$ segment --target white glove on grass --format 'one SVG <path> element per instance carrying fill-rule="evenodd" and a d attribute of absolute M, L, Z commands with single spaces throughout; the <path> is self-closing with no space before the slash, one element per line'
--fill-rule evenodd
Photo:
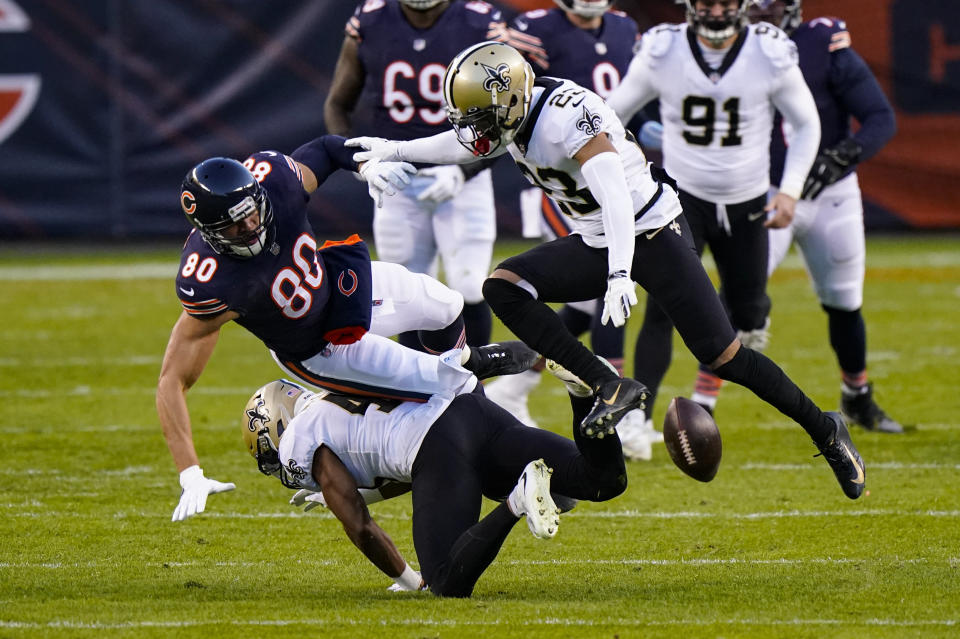
<path fill-rule="evenodd" d="M 225 483 L 204 477 L 202 469 L 196 464 L 183 470 L 180 474 L 180 484 L 182 488 L 181 497 L 170 521 L 182 521 L 193 515 L 204 511 L 208 495 L 235 490 L 235 483 Z"/>

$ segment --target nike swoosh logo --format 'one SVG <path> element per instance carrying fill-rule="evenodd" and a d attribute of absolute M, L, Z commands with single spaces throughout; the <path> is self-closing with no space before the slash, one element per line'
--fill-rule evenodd
<path fill-rule="evenodd" d="M 660 228 L 653 231 L 645 234 L 646 239 L 650 240 L 663 230 L 664 227 L 660 227 Z"/>
<path fill-rule="evenodd" d="M 842 446 L 846 455 L 847 455 L 854 464 L 857 470 L 857 477 L 849 481 L 855 484 L 864 484 L 865 479 L 863 469 L 846 445 L 842 443 Z"/>
<path fill-rule="evenodd" d="M 747 217 L 749 222 L 751 222 L 755 221 L 761 217 L 762 217 L 766 216 L 767 212 L 768 211 L 759 211 L 761 212 L 750 214 L 749 213 Z"/>
<path fill-rule="evenodd" d="M 615 392 L 608 401 L 607 399 L 602 400 L 605 404 L 610 405 L 612 405 L 616 400 L 618 396 L 620 390 L 622 386 L 622 384 L 617 386 L 618 387 Z"/>
<path fill-rule="evenodd" d="M 186 289 L 180 286 L 180 290 L 185 294 L 189 296 L 193 296 L 194 294 L 194 289 L 191 287 L 190 289 Z"/>

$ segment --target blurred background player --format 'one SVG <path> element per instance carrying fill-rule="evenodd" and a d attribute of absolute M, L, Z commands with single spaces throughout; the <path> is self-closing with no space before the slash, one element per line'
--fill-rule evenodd
<path fill-rule="evenodd" d="M 799 246 L 817 295 L 828 318 L 829 339 L 841 370 L 841 410 L 847 419 L 867 429 L 890 433 L 903 433 L 903 427 L 883 411 L 874 400 L 866 368 L 866 329 L 862 312 L 865 259 L 865 245 L 862 202 L 855 166 L 873 156 L 892 138 L 896 130 L 895 113 L 867 64 L 852 48 L 845 22 L 837 18 L 819 18 L 802 23 L 800 0 L 754 0 L 748 10 L 751 21 L 768 21 L 786 31 L 797 46 L 801 71 L 814 96 L 821 120 L 820 152 L 807 179 L 793 222 L 787 228 L 770 230 L 770 272 L 781 262 L 793 241 Z M 781 136 L 777 127 L 772 140 L 771 184 L 780 184 L 786 143 L 790 141 L 790 131 Z M 710 406 L 717 398 L 707 395 L 694 398 Z M 860 124 L 855 134 L 851 130 L 851 117 Z"/>
<path fill-rule="evenodd" d="M 638 34 L 637 23 L 624 13 L 610 10 L 614 0 L 555 0 L 560 7 L 531 11 L 514 18 L 508 32 L 509 43 L 524 55 L 537 75 L 569 79 L 605 98 L 618 86 L 632 59 Z M 577 337 L 590 330 L 592 350 L 622 373 L 625 327 L 600 323 L 603 299 L 566 304 L 558 313 L 569 331 Z M 513 376 L 500 378 L 485 385 L 486 395 L 511 412 L 525 424 L 536 425 L 528 410 L 528 395 L 539 382 L 543 365 L 543 359 L 529 371 Z M 631 459 L 651 459 L 651 441 L 659 439 L 650 422 L 648 428 L 642 411 L 634 411 L 624 416 L 617 428 L 625 455 Z M 550 240 L 570 235 L 570 223 L 557 204 L 537 187 L 521 194 L 522 203 L 528 200 L 537 204 L 540 237 Z"/>
<path fill-rule="evenodd" d="M 556 535 L 560 514 L 550 495 L 551 489 L 583 500 L 606 501 L 624 492 L 628 480 L 618 438 L 588 439 L 579 434 L 578 421 L 591 409 L 591 389 L 561 369 L 574 413 L 573 440 L 551 432 L 527 428 L 483 395 L 435 395 L 425 404 L 310 392 L 285 380 L 271 382 L 254 393 L 244 409 L 242 436 L 262 473 L 278 477 L 287 487 L 323 491 L 304 497 L 302 490 L 290 502 L 308 507 L 322 502 L 340 521 L 349 538 L 373 564 L 396 581 L 396 589 L 417 590 L 427 585 L 436 596 L 470 597 L 478 579 L 493 560 L 516 523 L 525 516 L 532 534 L 543 539 Z M 388 535 L 372 519 L 366 506 L 372 488 L 378 488 L 376 499 L 402 493 L 404 483 L 413 493 L 413 539 L 423 578 L 407 564 Z M 483 496 L 503 502 L 480 519 Z"/>
<path fill-rule="evenodd" d="M 442 101 L 442 77 L 447 64 L 466 44 L 501 37 L 505 30 L 499 11 L 485 2 L 436 0 L 364 0 L 348 22 L 332 85 L 323 107 L 327 132 L 342 135 L 370 134 L 395 139 L 410 139 L 431 135 L 449 127 Z M 373 233 L 379 260 L 402 264 L 412 271 L 438 276 L 438 261 L 442 261 L 445 282 L 465 298 L 463 311 L 468 345 L 488 343 L 492 328 L 492 314 L 481 293 L 482 282 L 489 272 L 496 232 L 495 203 L 490 170 L 483 170 L 467 181 L 459 166 L 440 166 L 421 169 L 411 185 L 396 195 L 385 198 L 381 207 L 374 210 Z M 372 111 L 367 129 L 354 130 L 351 120 L 362 95 L 365 99 L 364 108 Z M 415 335 L 400 335 L 401 342 L 413 348 L 420 346 Z"/>
<path fill-rule="evenodd" d="M 768 262 L 768 227 L 785 227 L 790 221 L 819 144 L 819 122 L 813 98 L 797 65 L 796 48 L 783 32 L 771 26 L 746 25 L 745 12 L 747 0 L 686 0 L 687 24 L 663 24 L 642 35 L 641 47 L 621 85 L 607 100 L 623 120 L 659 96 L 663 130 L 664 167 L 679 184 L 681 201 L 699 255 L 709 245 L 720 275 L 721 298 L 743 345 L 761 351 L 767 340 L 766 324 L 771 303 L 766 294 Z M 652 414 L 652 404 L 672 356 L 672 323 L 662 308 L 648 296 L 645 315 L 635 350 L 635 377 L 651 390 L 646 414 Z M 776 109 L 781 112 L 793 131 L 779 191 L 768 200 L 771 130 Z M 703 378 L 698 376 L 697 391 L 703 393 Z M 701 372 L 709 370 L 701 361 Z"/>

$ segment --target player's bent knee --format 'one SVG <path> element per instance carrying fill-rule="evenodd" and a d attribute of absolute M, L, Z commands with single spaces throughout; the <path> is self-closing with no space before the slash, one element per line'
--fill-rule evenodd
<path fill-rule="evenodd" d="M 461 293 L 426 275 L 419 275 L 423 296 L 424 314 L 439 325 L 435 326 L 423 327 L 430 329 L 441 328 L 447 326 L 459 317 L 463 309 L 465 301 Z"/>
<path fill-rule="evenodd" d="M 822 306 L 845 312 L 851 312 L 859 310 L 862 306 L 862 290 L 856 290 L 845 289 L 843 290 L 824 290 L 817 293 Z"/>

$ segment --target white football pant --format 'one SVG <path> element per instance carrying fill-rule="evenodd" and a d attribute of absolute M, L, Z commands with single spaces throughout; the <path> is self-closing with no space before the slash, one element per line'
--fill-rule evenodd
<path fill-rule="evenodd" d="M 795 241 L 799 247 L 817 295 L 822 304 L 839 310 L 852 311 L 862 307 L 865 267 L 865 244 L 862 201 L 857 177 L 854 173 L 825 188 L 815 200 L 798 200 L 794 217 L 790 226 L 784 229 L 771 229 L 769 235 L 769 273 L 773 272 L 788 252 L 791 242 Z"/>
<path fill-rule="evenodd" d="M 451 288 L 460 293 L 468 305 L 483 302 L 482 284 L 489 274 L 496 231 L 494 197 L 490 170 L 485 170 L 464 184 L 463 188 L 457 196 L 439 204 L 417 201 L 417 196 L 432 183 L 433 178 L 413 175 L 411 184 L 395 195 L 384 197 L 382 208 L 374 208 L 373 230 L 378 259 L 403 265 L 414 273 L 426 273 L 435 277 L 438 272 L 438 255 L 442 263 L 446 281 Z"/>

